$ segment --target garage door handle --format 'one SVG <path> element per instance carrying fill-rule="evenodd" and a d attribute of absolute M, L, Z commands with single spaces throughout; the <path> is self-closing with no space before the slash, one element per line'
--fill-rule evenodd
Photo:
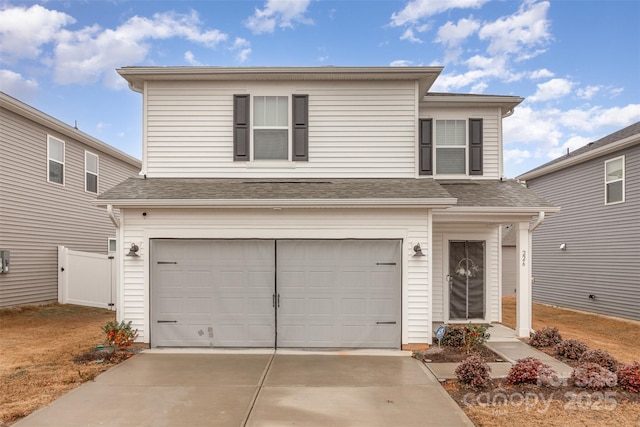
<path fill-rule="evenodd" d="M 157 323 L 178 323 L 178 321 L 176 320 L 158 320 Z"/>
<path fill-rule="evenodd" d="M 277 297 L 277 307 L 280 308 L 280 294 L 278 294 Z"/>
<path fill-rule="evenodd" d="M 396 321 L 391 321 L 389 322 L 377 322 L 375 323 L 379 325 L 388 324 L 396 324 Z"/>

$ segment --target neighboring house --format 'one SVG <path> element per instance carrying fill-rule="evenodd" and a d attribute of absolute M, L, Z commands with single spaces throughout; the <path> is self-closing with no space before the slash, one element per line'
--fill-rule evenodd
<path fill-rule="evenodd" d="M 533 240 L 533 299 L 539 302 L 632 319 L 640 319 L 640 121 L 524 174 L 517 178 L 526 181 L 528 187 L 563 209 L 560 213 L 547 221 L 540 227 Z"/>
<path fill-rule="evenodd" d="M 502 296 L 512 296 L 516 295 L 517 284 L 516 279 L 517 272 L 516 247 L 516 237 L 514 224 L 510 224 L 502 227 L 502 292 Z"/>
<path fill-rule="evenodd" d="M 528 336 L 531 326 L 529 252 L 530 221 L 558 210 L 519 183 L 502 179 L 502 121 L 523 99 L 515 96 L 459 95 L 427 92 L 441 72 L 442 67 L 322 67 L 298 68 L 144 67 L 128 67 L 117 70 L 143 98 L 143 173 L 98 196 L 97 205 L 121 209 L 119 253 L 121 284 L 118 318 L 133 322 L 141 341 L 156 346 L 253 347 L 354 347 L 409 348 L 432 342 L 433 322 L 496 322 L 501 320 L 501 291 L 500 225 L 515 223 L 518 245 L 525 259 L 518 258 L 518 333 Z"/>
<path fill-rule="evenodd" d="M 140 169 L 140 162 L 124 153 L 5 94 L 0 92 L 0 250 L 9 255 L 9 272 L 0 273 L 0 306 L 58 301 L 57 246 L 62 245 L 74 250 L 107 254 L 109 247 L 115 251 L 116 229 L 104 210 L 91 204 L 98 194 L 132 176 L 136 176 Z"/>

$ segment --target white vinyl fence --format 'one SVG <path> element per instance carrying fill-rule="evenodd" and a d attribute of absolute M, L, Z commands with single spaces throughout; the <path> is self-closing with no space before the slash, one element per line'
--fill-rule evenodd
<path fill-rule="evenodd" d="M 112 256 L 71 250 L 63 246 L 58 246 L 58 302 L 64 304 L 73 304 L 103 308 L 115 310 L 116 292 L 117 265 Z"/>

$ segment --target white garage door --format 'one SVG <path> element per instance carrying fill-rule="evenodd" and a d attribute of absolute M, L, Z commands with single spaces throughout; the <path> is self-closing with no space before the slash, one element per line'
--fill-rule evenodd
<path fill-rule="evenodd" d="M 401 281 L 400 241 L 375 240 L 174 240 L 154 239 L 151 244 L 152 346 L 221 347 L 373 348 L 396 348 L 400 347 Z"/>

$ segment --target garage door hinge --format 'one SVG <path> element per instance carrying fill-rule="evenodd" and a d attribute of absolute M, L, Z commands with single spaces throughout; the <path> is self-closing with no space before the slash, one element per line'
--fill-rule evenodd
<path fill-rule="evenodd" d="M 173 261 L 174 262 L 166 261 L 158 261 L 157 264 L 177 264 L 177 262 Z"/>

